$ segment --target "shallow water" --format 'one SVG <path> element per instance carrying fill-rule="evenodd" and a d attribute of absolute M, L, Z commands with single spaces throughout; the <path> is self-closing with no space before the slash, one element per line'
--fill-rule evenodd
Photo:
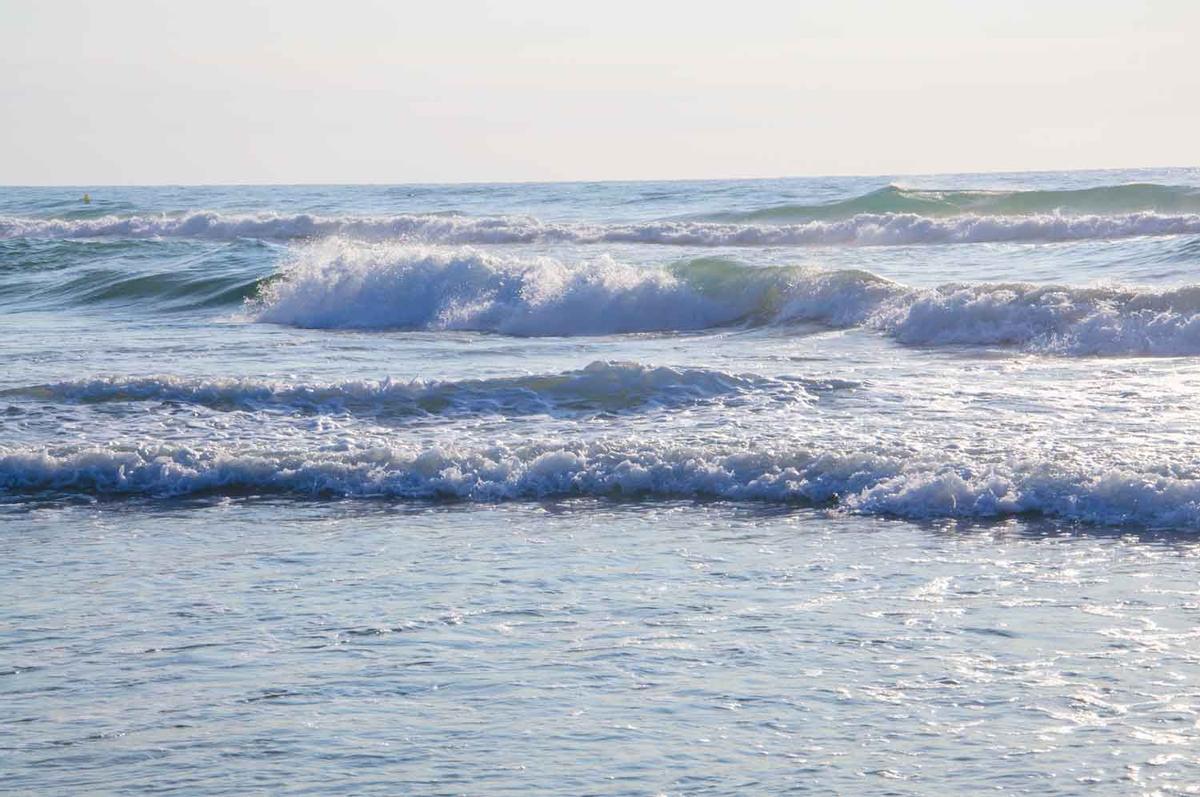
<path fill-rule="evenodd" d="M 1197 549 L 1191 536 L 1125 534 L 1014 523 L 977 527 L 931 525 L 724 504 L 574 502 L 473 507 L 219 500 L 197 504 L 72 506 L 6 510 L 2 548 L 4 605 L 10 607 L 4 657 L 6 784 L 16 792 L 341 793 L 679 794 L 816 793 L 961 794 L 997 790 L 1028 794 L 1184 793 L 1200 775 L 1195 746 L 1200 711 Z"/>
<path fill-rule="evenodd" d="M 0 728 L 2 782 L 16 792 L 333 793 L 977 793 L 1185 793 L 1197 781 L 1194 534 L 1200 526 L 1200 463 L 1191 434 L 1200 420 L 1200 171 L 1149 171 L 500 186 L 97 188 L 0 190 L 0 691 L 10 709 Z"/>

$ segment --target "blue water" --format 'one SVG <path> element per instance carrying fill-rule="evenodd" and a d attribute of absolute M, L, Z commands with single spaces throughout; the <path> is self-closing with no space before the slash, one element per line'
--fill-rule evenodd
<path fill-rule="evenodd" d="M 1200 170 L 641 183 L 338 187 L 0 188 L 0 693 L 0 782 L 14 793 L 742 794 L 747 793 L 1185 793 L 1199 778 L 1196 535 L 1200 527 L 1200 461 L 1191 438 L 1200 416 Z"/>

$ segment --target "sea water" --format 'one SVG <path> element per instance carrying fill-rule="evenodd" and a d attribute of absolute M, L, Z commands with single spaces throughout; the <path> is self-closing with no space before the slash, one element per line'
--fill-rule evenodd
<path fill-rule="evenodd" d="M 595 184 L 0 189 L 0 788 L 19 793 L 608 794 L 881 793 L 1190 793 L 1200 781 L 1200 547 L 1200 461 L 1193 438 L 1200 416 L 1200 170 L 1170 170 Z"/>

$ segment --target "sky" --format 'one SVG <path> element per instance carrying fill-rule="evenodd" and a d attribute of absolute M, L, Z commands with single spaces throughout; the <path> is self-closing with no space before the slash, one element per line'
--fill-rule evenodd
<path fill-rule="evenodd" d="M 765 177 L 1199 165 L 1200 143 L 1200 3 L 1195 0 L 825 0 L 689 0 L 420 0 L 249 0 L 184 3 L 167 0 L 0 0 L 0 184 L 379 183 Z"/>

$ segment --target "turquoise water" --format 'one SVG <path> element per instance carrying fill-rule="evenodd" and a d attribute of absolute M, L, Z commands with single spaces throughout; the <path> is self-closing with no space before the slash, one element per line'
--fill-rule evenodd
<path fill-rule="evenodd" d="M 1200 171 L 1150 171 L 706 182 L 454 186 L 0 189 L 0 591 L 0 686 L 9 709 L 0 725 L 0 773 L 13 793 L 881 793 L 1185 793 L 1198 778 L 1195 533 L 1200 524 L 1200 463 L 1192 441 L 1200 376 Z"/>

